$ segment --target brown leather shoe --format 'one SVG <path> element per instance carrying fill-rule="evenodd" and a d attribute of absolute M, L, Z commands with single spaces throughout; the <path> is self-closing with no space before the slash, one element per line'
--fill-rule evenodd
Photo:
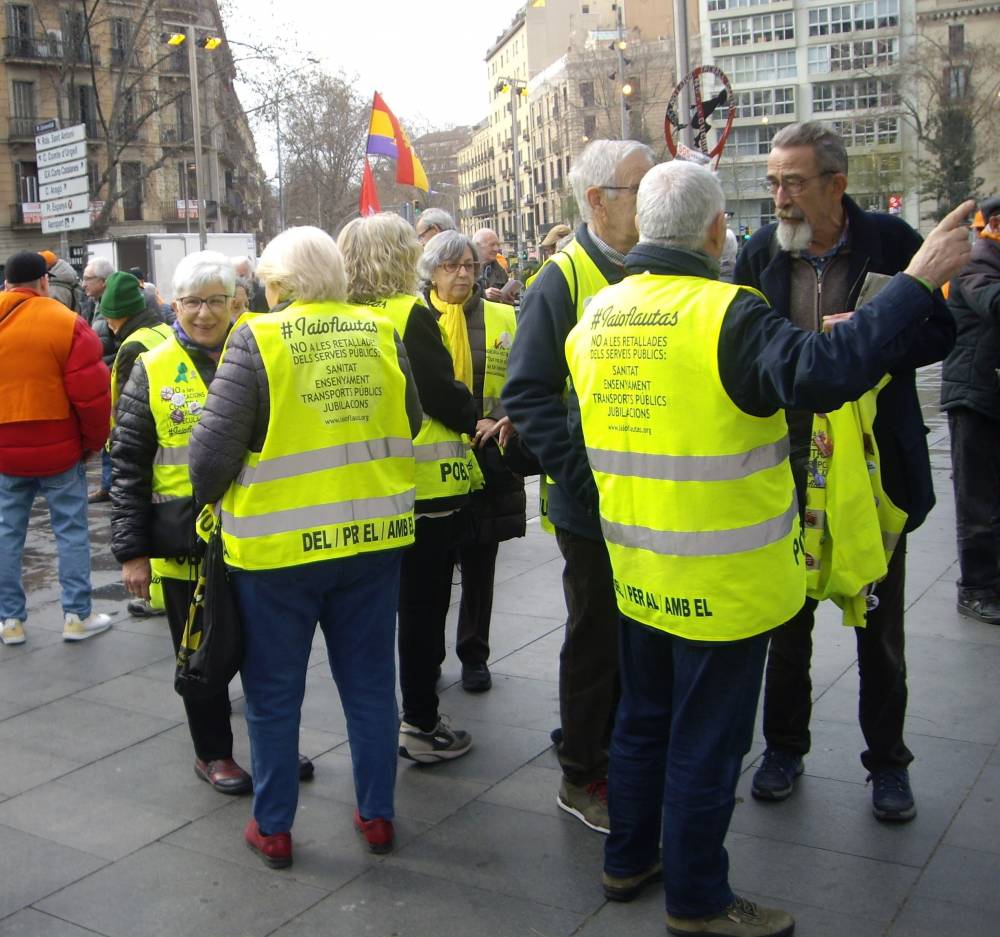
<path fill-rule="evenodd" d="M 239 795 L 250 793 L 252 789 L 252 782 L 249 774 L 230 758 L 206 762 L 197 758 L 194 765 L 195 774 L 221 793 L 232 795 Z"/>
<path fill-rule="evenodd" d="M 259 855 L 266 865 L 272 868 L 288 868 L 292 863 L 292 840 L 290 832 L 283 832 L 266 835 L 261 832 L 255 818 L 251 818 L 246 825 L 244 833 L 244 838 L 248 847 Z"/>
<path fill-rule="evenodd" d="M 102 488 L 92 490 L 88 495 L 88 503 L 91 504 L 102 503 L 110 501 L 110 493 L 106 490 Z"/>

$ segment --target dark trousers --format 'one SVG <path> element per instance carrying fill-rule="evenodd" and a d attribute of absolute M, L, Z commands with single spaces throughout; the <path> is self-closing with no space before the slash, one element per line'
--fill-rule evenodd
<path fill-rule="evenodd" d="M 449 606 L 458 545 L 465 532 L 465 518 L 461 511 L 442 517 L 417 517 L 415 523 L 415 541 L 402 554 L 398 608 L 398 639 L 399 669 L 404 721 L 427 731 L 434 729 L 438 719 L 438 701 L 436 686 L 439 669 L 445 657 L 445 622 Z"/>
<path fill-rule="evenodd" d="M 207 762 L 232 758 L 233 740 L 230 720 L 231 706 L 227 689 L 205 699 L 183 699 L 189 728 L 197 758 Z M 195 585 L 193 580 L 189 581 L 165 577 L 161 580 L 167 619 L 175 653 L 178 649 L 182 638 Z"/>
<path fill-rule="evenodd" d="M 981 596 L 1000 591 L 1000 422 L 989 419 L 970 409 L 960 408 L 948 412 L 950 434 L 960 576 L 959 587 L 963 592 Z"/>
<path fill-rule="evenodd" d="M 906 767 L 914 758 L 902 738 L 907 699 L 904 635 L 904 597 L 906 538 L 902 536 L 889 563 L 887 576 L 874 590 L 880 604 L 867 614 L 867 627 L 855 629 L 860 681 L 859 722 L 868 747 L 860 760 L 869 771 L 887 767 Z M 810 670 L 815 601 L 808 599 L 799 613 L 771 633 L 765 683 L 763 728 L 767 746 L 805 755 L 812 745 L 809 726 L 812 706 Z"/>
<path fill-rule="evenodd" d="M 734 900 L 728 881 L 728 856 L 723 844 L 735 804 L 735 792 L 743 756 L 749 752 L 767 645 L 767 634 L 727 643 L 690 642 L 621 617 L 621 694 L 611 746 L 608 798 L 611 830 L 605 849 L 605 870 L 613 876 L 628 877 L 656 863 L 661 847 L 667 911 L 679 917 L 698 917 L 716 913 Z"/>
<path fill-rule="evenodd" d="M 465 543 L 459 548 L 458 559 L 461 570 L 462 591 L 457 630 L 456 652 L 463 665 L 485 664 L 490 654 L 489 639 L 494 591 L 495 569 L 499 542 L 484 543 Z"/>
<path fill-rule="evenodd" d="M 608 750 L 619 694 L 618 665 L 618 612 L 609 557 L 604 542 L 579 536 L 557 527 L 556 539 L 564 560 L 563 585 L 568 616 L 560 660 L 559 687 L 560 711 L 563 738 L 557 752 L 564 776 L 571 784 L 584 785 L 607 776 Z"/>

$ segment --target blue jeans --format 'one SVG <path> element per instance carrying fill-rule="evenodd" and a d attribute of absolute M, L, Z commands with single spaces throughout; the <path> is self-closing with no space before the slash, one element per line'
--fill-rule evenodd
<path fill-rule="evenodd" d="M 728 881 L 728 856 L 723 844 L 735 803 L 735 791 L 743 756 L 749 751 L 768 642 L 768 634 L 729 643 L 694 643 L 647 627 L 623 616 L 620 628 L 621 695 L 611 744 L 608 794 L 611 832 L 605 848 L 605 871 L 619 877 L 635 875 L 657 861 L 661 837 L 667 912 L 678 917 L 698 917 L 714 914 L 734 900 Z"/>
<path fill-rule="evenodd" d="M 21 577 L 22 557 L 31 508 L 37 494 L 41 493 L 48 505 L 52 529 L 57 545 L 62 610 L 66 613 L 76 613 L 82 620 L 91 614 L 91 563 L 87 511 L 88 507 L 85 465 L 82 461 L 64 472 L 47 477 L 25 477 L 0 474 L 0 619 L 15 618 L 23 620 L 27 618 L 26 600 Z"/>
<path fill-rule="evenodd" d="M 253 813 L 261 830 L 269 834 L 291 831 L 297 806 L 299 723 L 311 643 L 318 620 L 326 641 L 331 672 L 338 689 L 346 719 L 353 766 L 357 805 L 362 817 L 393 819 L 399 724 L 395 690 L 395 620 L 398 597 L 401 551 L 395 550 L 266 571 L 231 570 L 245 635 L 245 657 L 241 671 L 245 695 L 254 788 Z"/>

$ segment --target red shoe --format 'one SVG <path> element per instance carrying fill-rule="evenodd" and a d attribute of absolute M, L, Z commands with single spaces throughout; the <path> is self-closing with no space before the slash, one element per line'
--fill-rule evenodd
<path fill-rule="evenodd" d="M 388 853 L 393 848 L 394 832 L 392 821 L 380 818 L 365 820 L 356 809 L 354 817 L 354 824 L 356 828 L 364 837 L 368 844 L 370 851 L 377 854 Z"/>
<path fill-rule="evenodd" d="M 269 835 L 262 834 L 255 818 L 251 818 L 246 825 L 244 833 L 245 842 L 249 848 L 259 854 L 264 862 L 271 868 L 286 868 L 292 864 L 292 841 L 290 832 L 286 832 Z"/>
<path fill-rule="evenodd" d="M 252 781 L 250 775 L 232 759 L 228 758 L 206 762 L 197 758 L 194 764 L 194 771 L 197 776 L 208 783 L 216 790 L 224 794 L 239 795 L 250 793 L 252 789 Z"/>

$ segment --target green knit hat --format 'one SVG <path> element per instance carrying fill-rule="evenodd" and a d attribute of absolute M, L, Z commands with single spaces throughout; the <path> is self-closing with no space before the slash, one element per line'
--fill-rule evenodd
<path fill-rule="evenodd" d="M 107 279 L 105 289 L 100 299 L 100 312 L 108 319 L 130 318 L 146 310 L 146 303 L 137 278 L 128 272 L 114 272 Z"/>

